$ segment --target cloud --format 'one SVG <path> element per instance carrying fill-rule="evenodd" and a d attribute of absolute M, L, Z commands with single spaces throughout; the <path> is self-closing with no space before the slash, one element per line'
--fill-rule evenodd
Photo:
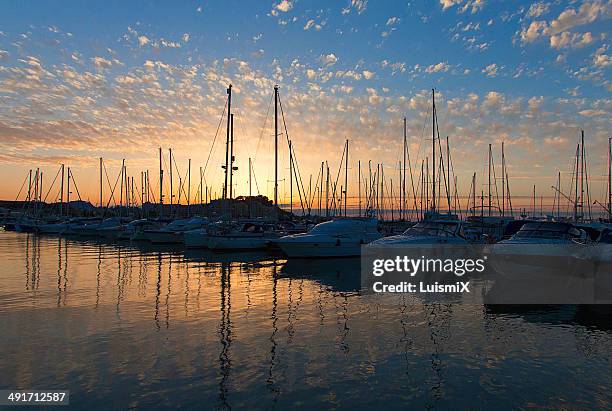
<path fill-rule="evenodd" d="M 398 24 L 400 22 L 400 18 L 394 16 L 389 18 L 386 23 L 387 26 L 392 26 Z"/>
<path fill-rule="evenodd" d="M 470 10 L 471 14 L 475 14 L 476 13 L 484 8 L 485 0 L 439 0 L 443 11 L 458 5 L 458 13 L 463 13 Z"/>
<path fill-rule="evenodd" d="M 144 35 L 142 35 L 138 37 L 138 41 L 140 46 L 143 46 L 149 43 L 150 41 L 148 37 Z"/>
<path fill-rule="evenodd" d="M 550 9 L 550 5 L 549 3 L 541 2 L 537 2 L 532 4 L 529 8 L 527 12 L 527 16 L 532 18 L 536 18 L 548 13 Z"/>
<path fill-rule="evenodd" d="M 200 13 L 203 11 L 203 7 L 201 5 L 197 7 L 196 10 L 199 14 Z"/>
<path fill-rule="evenodd" d="M 482 104 L 482 108 L 487 111 L 495 109 L 499 110 L 504 102 L 504 97 L 501 93 L 494 91 L 489 91 L 486 95 Z"/>
<path fill-rule="evenodd" d="M 586 1 L 577 9 L 569 7 L 563 11 L 554 19 L 549 22 L 544 20 L 540 20 L 532 21 L 527 27 L 523 27 L 520 32 L 520 37 L 523 44 L 533 42 L 541 37 L 551 37 L 556 36 L 555 43 L 560 40 L 559 33 L 567 38 L 570 34 L 563 34 L 563 33 L 580 26 L 587 24 L 592 23 L 601 18 L 608 18 L 612 17 L 612 1 L 603 2 L 598 0 Z M 553 43 L 551 40 L 551 47 Z"/>
<path fill-rule="evenodd" d="M 581 116 L 590 117 L 594 117 L 607 116 L 609 113 L 604 110 L 600 109 L 586 109 L 578 112 Z"/>
<path fill-rule="evenodd" d="M 612 66 L 612 56 L 605 54 L 608 48 L 607 46 L 601 46 L 595 53 L 593 59 L 593 65 L 598 68 L 607 68 L 611 66 Z"/>
<path fill-rule="evenodd" d="M 183 34 L 182 38 L 183 42 L 187 43 L 190 39 L 190 35 L 188 33 L 184 33 L 186 34 Z"/>
<path fill-rule="evenodd" d="M 368 70 L 363 70 L 362 73 L 365 79 L 368 80 L 372 79 L 374 77 L 375 73 Z"/>
<path fill-rule="evenodd" d="M 342 9 L 341 13 L 344 15 L 349 13 L 354 10 L 359 14 L 363 13 L 367 8 L 368 2 L 368 0 L 350 0 L 350 2 L 348 6 L 343 9 Z"/>
<path fill-rule="evenodd" d="M 338 61 L 338 59 L 334 53 L 331 53 L 326 55 L 322 55 L 319 57 L 319 61 L 323 64 L 326 65 L 330 65 L 330 66 L 334 64 Z"/>
<path fill-rule="evenodd" d="M 7 60 L 9 56 L 10 55 L 8 51 L 2 50 L 0 50 L 0 61 Z"/>
<path fill-rule="evenodd" d="M 313 19 L 309 19 L 305 25 L 303 26 L 304 30 L 308 30 L 314 26 L 315 22 Z"/>
<path fill-rule="evenodd" d="M 93 63 L 95 67 L 99 70 L 106 69 L 110 68 L 112 65 L 112 61 L 106 59 L 102 57 L 97 56 L 97 57 L 92 58 Z"/>
<path fill-rule="evenodd" d="M 555 49 L 570 48 L 579 48 L 584 47 L 594 42 L 594 38 L 590 32 L 582 33 L 574 33 L 564 32 L 559 35 L 554 35 L 550 37 L 550 46 Z"/>
<path fill-rule="evenodd" d="M 448 71 L 450 67 L 447 62 L 440 62 L 436 64 L 428 66 L 425 70 L 428 73 L 444 72 Z"/>
<path fill-rule="evenodd" d="M 315 78 L 316 76 L 316 71 L 312 69 L 307 69 L 306 72 L 307 78 L 311 80 Z"/>
<path fill-rule="evenodd" d="M 497 77 L 499 68 L 496 63 L 492 63 L 484 68 L 483 70 L 482 68 L 482 73 L 486 73 L 484 74 L 488 77 Z"/>
<path fill-rule="evenodd" d="M 291 1 L 287 0 L 283 0 L 277 4 L 274 8 L 279 11 L 287 13 L 285 12 L 287 12 L 293 8 L 293 5 Z"/>

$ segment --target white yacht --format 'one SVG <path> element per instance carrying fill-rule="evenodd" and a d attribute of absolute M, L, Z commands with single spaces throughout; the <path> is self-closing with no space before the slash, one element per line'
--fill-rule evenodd
<path fill-rule="evenodd" d="M 367 244 L 381 237 L 377 220 L 368 218 L 348 218 L 329 221 L 318 224 L 306 233 L 288 235 L 273 241 L 288 257 L 340 257 L 359 256 L 361 252 L 361 245 Z"/>
<path fill-rule="evenodd" d="M 190 219 L 183 219 L 175 220 L 164 226 L 158 229 L 151 229 L 145 230 L 142 234 L 142 239 L 147 240 L 154 244 L 164 244 L 183 243 L 183 233 L 192 230 L 200 228 L 208 225 L 208 220 L 201 217 L 195 217 Z"/>
<path fill-rule="evenodd" d="M 508 239 L 499 242 L 488 247 L 488 253 L 491 258 L 491 263 L 497 271 L 509 277 L 518 278 L 529 278 L 537 276 L 544 278 L 549 278 L 564 274 L 574 274 L 585 269 L 584 263 L 592 253 L 590 250 L 593 243 L 586 232 L 569 223 L 541 221 L 543 222 L 529 222 L 523 225 L 520 230 Z"/>
<path fill-rule="evenodd" d="M 459 220 L 444 220 L 422 221 L 407 229 L 403 234 L 381 238 L 370 243 L 371 246 L 399 246 L 416 245 L 420 246 L 425 245 L 467 245 L 468 241 L 463 235 L 463 231 L 464 223 Z"/>
<path fill-rule="evenodd" d="M 274 230 L 274 224 L 258 222 L 245 222 L 238 225 L 238 226 L 225 232 L 219 233 L 209 233 L 207 237 L 207 247 L 212 250 L 217 251 L 248 250 L 265 249 L 270 243 L 270 241 L 278 238 L 278 234 Z"/>

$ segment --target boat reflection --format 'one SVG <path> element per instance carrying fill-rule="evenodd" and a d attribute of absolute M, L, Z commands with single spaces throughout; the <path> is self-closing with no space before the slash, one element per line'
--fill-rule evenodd
<path fill-rule="evenodd" d="M 361 290 L 360 258 L 339 258 L 317 259 L 306 259 L 294 258 L 287 260 L 280 270 L 280 276 L 289 278 L 310 280 L 321 284 L 333 291 L 346 292 L 357 292 Z"/>

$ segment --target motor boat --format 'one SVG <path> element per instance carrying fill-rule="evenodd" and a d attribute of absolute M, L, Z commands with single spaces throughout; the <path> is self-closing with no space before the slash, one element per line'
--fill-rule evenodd
<path fill-rule="evenodd" d="M 511 237 L 487 248 L 487 252 L 495 269 L 499 272 L 509 274 L 514 278 L 523 277 L 527 279 L 537 276 L 547 278 L 561 274 L 574 274 L 578 272 L 583 273 L 591 269 L 584 265 L 592 254 L 591 250 L 593 243 L 586 232 L 570 223 L 560 222 L 541 221 L 526 223 Z"/>
<path fill-rule="evenodd" d="M 362 246 L 380 238 L 381 234 L 378 230 L 378 221 L 370 218 L 345 218 L 336 219 L 318 224 L 306 233 L 287 235 L 271 242 L 276 245 L 289 257 L 345 257 L 360 256 Z"/>
<path fill-rule="evenodd" d="M 69 222 L 61 219 L 56 218 L 54 219 L 49 219 L 41 222 L 37 225 L 36 230 L 37 232 L 45 234 L 61 234 L 67 229 Z"/>
<path fill-rule="evenodd" d="M 232 222 L 219 221 L 197 229 L 186 231 L 183 234 L 183 242 L 187 248 L 208 248 L 209 235 L 216 234 L 227 233 L 230 229 L 235 228 Z"/>
<path fill-rule="evenodd" d="M 209 234 L 207 244 L 208 248 L 214 251 L 251 250 L 264 249 L 269 245 L 271 241 L 279 237 L 278 233 L 274 230 L 274 224 L 259 222 L 244 222 L 239 224 L 235 227 L 225 232 L 215 233 Z"/>
<path fill-rule="evenodd" d="M 188 231 L 204 227 L 204 226 L 208 225 L 208 220 L 201 217 L 195 217 L 190 219 L 181 219 L 175 220 L 164 226 L 156 229 L 145 229 L 140 237 L 144 240 L 149 241 L 154 244 L 174 244 L 183 242 L 183 234 Z"/>
<path fill-rule="evenodd" d="M 119 239 L 119 237 L 124 230 L 125 225 L 131 221 L 128 219 L 117 217 L 112 217 L 108 218 L 101 222 L 97 229 L 99 236 L 109 239 L 114 240 Z"/>
<path fill-rule="evenodd" d="M 444 220 L 422 221 L 409 228 L 401 234 L 387 237 L 381 238 L 370 243 L 370 246 L 376 247 L 383 246 L 428 245 L 468 245 L 468 240 L 463 236 L 464 223 L 459 220 Z"/>
<path fill-rule="evenodd" d="M 97 231 L 103 221 L 99 219 L 75 219 L 68 223 L 66 229 L 61 233 L 65 235 L 70 235 L 92 237 L 98 236 L 98 231 Z"/>

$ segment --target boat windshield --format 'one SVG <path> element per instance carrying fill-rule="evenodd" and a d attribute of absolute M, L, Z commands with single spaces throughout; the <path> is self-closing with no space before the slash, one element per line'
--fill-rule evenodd
<path fill-rule="evenodd" d="M 513 236 L 516 238 L 541 238 L 552 239 L 575 238 L 582 236 L 580 230 L 568 224 L 554 223 L 527 223 Z"/>
<path fill-rule="evenodd" d="M 406 230 L 403 234 L 410 236 L 429 236 L 448 237 L 457 236 L 459 229 L 459 225 L 455 222 L 431 222 L 427 223 L 419 223 L 412 227 Z"/>

